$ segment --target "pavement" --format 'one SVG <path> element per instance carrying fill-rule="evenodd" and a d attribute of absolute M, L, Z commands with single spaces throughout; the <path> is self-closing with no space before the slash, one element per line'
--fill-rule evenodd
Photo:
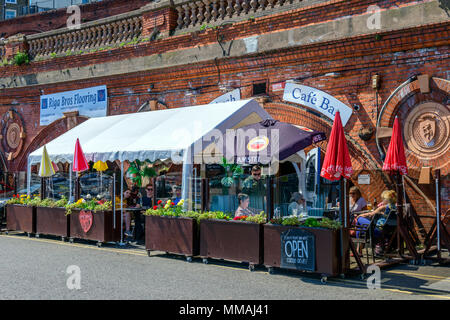
<path fill-rule="evenodd" d="M 254 272 L 250 272 L 246 264 L 210 259 L 208 264 L 204 264 L 200 258 L 194 258 L 192 262 L 187 262 L 184 257 L 157 252 L 152 252 L 150 258 L 142 246 L 132 246 L 120 247 L 114 244 L 106 244 L 99 249 L 94 242 L 78 241 L 74 243 L 64 242 L 56 238 L 47 237 L 33 238 L 21 233 L 0 234 L 0 300 L 19 299 L 66 299 L 70 300 L 111 299 L 139 300 L 144 299 L 158 299 L 169 300 L 188 299 L 201 300 L 205 299 L 220 300 L 236 299 L 283 300 L 311 299 L 356 300 L 450 300 L 450 267 L 434 263 L 419 266 L 403 264 L 381 270 L 381 289 L 367 289 L 367 279 L 361 280 L 359 276 L 331 278 L 324 284 L 320 282 L 320 275 L 278 270 L 273 274 L 269 274 L 264 266 L 258 266 Z M 74 274 L 80 275 L 79 282 L 74 280 Z"/>

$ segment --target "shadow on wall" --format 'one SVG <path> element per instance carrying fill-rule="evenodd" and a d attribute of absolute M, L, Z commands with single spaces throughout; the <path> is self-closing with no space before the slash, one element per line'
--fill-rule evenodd
<path fill-rule="evenodd" d="M 450 18 L 450 0 L 438 0 L 440 4 L 439 3 L 439 7 L 446 11 L 447 14 Z"/>

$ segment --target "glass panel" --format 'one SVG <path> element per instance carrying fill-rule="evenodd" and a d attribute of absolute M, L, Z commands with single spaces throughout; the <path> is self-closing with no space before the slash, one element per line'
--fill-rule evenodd
<path fill-rule="evenodd" d="M 170 199 L 174 201 L 177 202 L 181 199 L 182 193 L 181 195 L 182 189 L 182 177 L 181 172 L 177 172 L 174 174 L 170 174 L 158 176 L 156 179 L 156 196 L 157 200 L 168 201 L 166 200 Z"/>

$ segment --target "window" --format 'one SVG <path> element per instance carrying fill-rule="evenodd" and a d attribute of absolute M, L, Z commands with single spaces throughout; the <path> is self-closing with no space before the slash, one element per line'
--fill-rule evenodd
<path fill-rule="evenodd" d="M 8 9 L 6 9 L 5 12 L 5 20 L 8 19 L 15 18 L 16 16 L 16 10 Z"/>
<path fill-rule="evenodd" d="M 9 4 L 17 4 L 17 0 L 6 0 L 6 3 Z"/>
<path fill-rule="evenodd" d="M 264 94 L 266 94 L 266 82 L 261 82 L 263 83 L 254 83 L 253 86 L 253 96 Z"/>

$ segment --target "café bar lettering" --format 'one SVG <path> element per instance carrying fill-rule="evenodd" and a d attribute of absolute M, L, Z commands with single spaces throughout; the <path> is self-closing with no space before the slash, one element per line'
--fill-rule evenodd
<path fill-rule="evenodd" d="M 290 229 L 282 233 L 281 238 L 281 267 L 284 268 L 309 271 L 315 271 L 315 238 L 313 234 L 303 229 Z"/>
<path fill-rule="evenodd" d="M 352 114 L 352 109 L 347 106 L 343 103 L 332 96 L 324 92 L 314 88 L 287 81 L 285 87 L 283 96 L 283 100 L 306 106 L 320 112 L 334 121 L 336 111 L 340 111 L 342 125 L 345 126 Z"/>

